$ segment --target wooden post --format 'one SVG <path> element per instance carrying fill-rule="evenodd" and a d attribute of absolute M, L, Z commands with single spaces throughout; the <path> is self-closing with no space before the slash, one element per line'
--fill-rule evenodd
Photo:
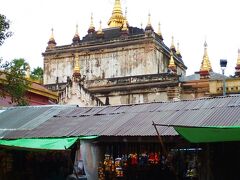
<path fill-rule="evenodd" d="M 158 131 L 155 123 L 154 122 L 155 121 L 151 121 L 154 123 L 151 125 L 153 125 L 157 133 L 159 141 L 160 141 L 161 147 L 162 147 L 164 156 L 167 156 L 167 152 L 165 146 L 163 142 L 163 140 L 159 133 L 159 131 Z"/>

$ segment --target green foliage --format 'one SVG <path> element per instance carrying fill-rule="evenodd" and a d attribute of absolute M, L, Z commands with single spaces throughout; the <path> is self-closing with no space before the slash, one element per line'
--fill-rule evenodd
<path fill-rule="evenodd" d="M 8 31 L 8 30 L 10 26 L 10 21 L 6 19 L 6 17 L 4 15 L 0 14 L 0 46 L 3 44 L 4 40 L 12 35 L 12 32 Z"/>
<path fill-rule="evenodd" d="M 5 64 L 4 69 L 5 74 L 6 82 L 3 87 L 4 97 L 7 93 L 11 98 L 11 103 L 15 103 L 20 106 L 27 105 L 28 105 L 28 102 L 26 100 L 25 95 L 30 84 L 28 83 L 30 82 L 25 79 L 26 68 L 28 67 L 28 63 L 23 59 L 14 59 L 12 62 L 8 63 Z"/>
<path fill-rule="evenodd" d="M 34 68 L 30 75 L 30 78 L 33 80 L 37 80 L 41 82 L 43 81 L 43 69 L 40 67 L 36 67 L 38 68 Z"/>

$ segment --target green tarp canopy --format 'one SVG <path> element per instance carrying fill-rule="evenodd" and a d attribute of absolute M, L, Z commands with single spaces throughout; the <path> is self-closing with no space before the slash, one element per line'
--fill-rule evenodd
<path fill-rule="evenodd" d="M 234 141 L 240 141 L 240 126 L 224 126 L 204 127 L 191 127 L 185 126 L 187 127 L 177 126 L 173 126 L 176 131 L 182 136 L 189 141 L 193 143 L 213 142 L 217 142 Z"/>
<path fill-rule="evenodd" d="M 63 150 L 67 149 L 73 145 L 78 139 L 92 139 L 98 137 L 96 136 L 86 136 L 82 137 L 73 137 L 55 138 L 31 138 L 23 139 L 5 140 L 0 139 L 0 145 L 7 146 L 13 148 L 25 148 L 30 149 L 49 150 Z"/>

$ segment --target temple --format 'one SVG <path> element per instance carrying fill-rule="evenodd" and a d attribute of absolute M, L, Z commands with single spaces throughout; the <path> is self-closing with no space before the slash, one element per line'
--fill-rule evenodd
<path fill-rule="evenodd" d="M 86 35 L 80 38 L 78 31 L 78 27 L 76 27 L 76 32 L 72 40 L 72 44 L 61 46 L 57 46 L 52 32 L 46 50 L 43 54 L 44 60 L 44 85 L 50 89 L 60 93 L 60 102 L 63 104 L 70 104 L 75 103 L 83 105 L 123 104 L 148 102 L 152 102 L 162 100 L 170 100 L 179 98 L 179 84 L 178 80 L 180 76 L 185 75 L 187 68 L 182 59 L 180 52 L 175 50 L 174 41 L 169 48 L 164 42 L 162 34 L 160 30 L 160 23 L 156 33 L 151 23 L 151 17 L 149 13 L 145 29 L 131 26 L 128 21 L 126 16 L 123 15 L 120 0 L 115 0 L 111 16 L 108 22 L 108 28 L 102 28 L 102 23 L 100 22 L 99 28 L 95 28 L 93 21 L 93 15 L 91 15 L 90 24 Z"/>
<path fill-rule="evenodd" d="M 82 106 L 114 105 L 174 100 L 185 99 L 191 99 L 209 96 L 221 95 L 222 91 L 222 84 L 223 75 L 213 71 L 208 53 L 208 49 L 207 42 L 205 41 L 202 61 L 200 65 L 199 71 L 190 76 L 186 76 L 187 67 L 184 63 L 179 47 L 179 42 L 176 48 L 173 35 L 170 46 L 165 45 L 159 22 L 156 33 L 152 25 L 150 12 L 146 20 L 146 27 L 132 27 L 128 20 L 126 13 L 123 16 L 120 0 L 115 0 L 111 16 L 107 22 L 108 27 L 104 28 L 101 21 L 96 29 L 93 20 L 93 14 L 91 14 L 89 26 L 85 34 L 81 38 L 78 32 L 78 24 L 76 27 L 76 32 L 73 36 L 72 43 L 67 45 L 57 46 L 54 36 L 53 29 L 46 50 L 42 54 L 44 58 L 44 85 L 49 89 L 59 93 L 59 104 L 78 104 Z M 239 77 L 240 71 L 240 57 L 238 54 L 235 77 Z M 228 89 L 236 89 L 236 83 L 228 83 L 231 87 Z M 235 91 L 229 91 L 229 93 L 235 93 Z M 231 80 L 227 79 L 227 82 Z"/>

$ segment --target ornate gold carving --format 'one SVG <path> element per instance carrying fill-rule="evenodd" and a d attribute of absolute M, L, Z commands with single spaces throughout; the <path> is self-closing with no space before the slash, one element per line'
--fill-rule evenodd
<path fill-rule="evenodd" d="M 167 67 L 172 68 L 176 68 L 176 67 L 173 57 L 173 52 L 171 51 L 170 55 L 170 59 L 169 66 Z"/>

